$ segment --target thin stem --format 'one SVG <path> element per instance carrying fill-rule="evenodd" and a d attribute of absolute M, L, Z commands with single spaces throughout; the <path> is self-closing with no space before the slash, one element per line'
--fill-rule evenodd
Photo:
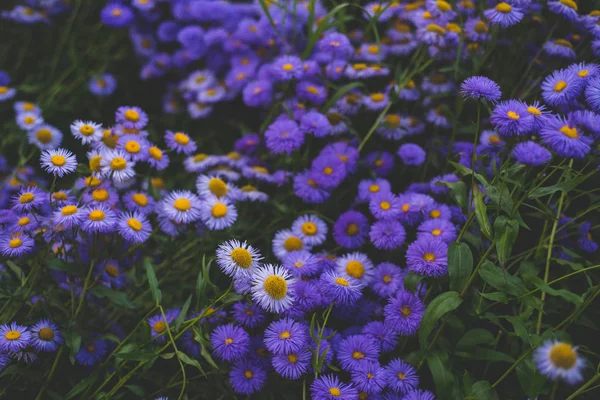
<path fill-rule="evenodd" d="M 574 399 L 581 394 L 589 387 L 593 384 L 600 379 L 600 373 L 598 373 L 585 384 L 567 398 L 566 400 L 572 400 Z"/>
<path fill-rule="evenodd" d="M 35 399 L 35 400 L 39 400 L 41 399 L 44 392 L 48 386 L 53 376 L 58 364 L 60 358 L 64 350 L 64 346 L 61 346 L 61 347 L 56 356 L 50 371 L 46 380 Z"/>
<path fill-rule="evenodd" d="M 492 242 L 480 259 L 476 267 L 472 273 L 460 294 L 461 299 L 465 295 L 467 290 L 476 276 L 478 272 L 478 271 L 481 266 L 493 249 L 495 245 L 495 241 L 492 241 Z"/>

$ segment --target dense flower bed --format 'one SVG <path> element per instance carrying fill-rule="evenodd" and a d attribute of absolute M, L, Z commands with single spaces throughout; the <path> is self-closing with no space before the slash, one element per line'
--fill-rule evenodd
<path fill-rule="evenodd" d="M 107 2 L 29 0 L 11 3 L 1 15 L 4 37 L 25 39 L 0 51 L 7 64 L 0 74 L 0 110 L 4 132 L 0 142 L 0 387 L 7 398 L 55 399 L 213 399 L 222 398 L 431 400 L 436 399 L 595 399 L 600 393 L 600 347 L 589 332 L 598 331 L 600 280 L 597 249 L 600 116 L 600 20 L 600 3 L 567 0 L 338 2 L 261 0 L 251 3 L 199 0 L 115 0 Z"/>

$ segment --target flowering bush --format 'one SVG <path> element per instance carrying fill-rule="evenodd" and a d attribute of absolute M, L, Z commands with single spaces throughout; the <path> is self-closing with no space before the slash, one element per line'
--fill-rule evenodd
<path fill-rule="evenodd" d="M 600 63 L 600 5 L 594 2 L 515 0 L 336 2 L 309 0 L 259 0 L 250 4 L 205 0 L 114 0 L 107 2 L 27 0 L 6 5 L 0 31 L 12 44 L 0 50 L 5 70 L 0 71 L 0 109 L 3 131 L 0 143 L 0 387 L 7 398 L 46 399 L 205 399 L 252 398 L 337 400 L 528 399 L 596 399 L 600 393 L 600 347 L 590 332 L 598 331 L 600 276 L 597 250 L 600 117 Z"/>

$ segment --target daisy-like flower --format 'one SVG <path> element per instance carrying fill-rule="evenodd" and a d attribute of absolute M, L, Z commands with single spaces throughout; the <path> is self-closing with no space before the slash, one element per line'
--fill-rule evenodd
<path fill-rule="evenodd" d="M 255 304 L 249 304 L 245 301 L 241 301 L 234 304 L 232 308 L 231 314 L 235 321 L 241 325 L 246 328 L 255 328 L 262 325 L 266 321 L 267 313 Z"/>
<path fill-rule="evenodd" d="M 277 81 L 289 81 L 295 79 L 300 79 L 303 75 L 303 70 L 302 61 L 299 57 L 295 56 L 289 56 L 281 56 L 274 60 L 270 68 L 270 75 Z"/>
<path fill-rule="evenodd" d="M 527 142 L 518 143 L 514 148 L 511 155 L 516 161 L 522 164 L 533 166 L 539 166 L 547 164 L 552 158 L 552 154 L 545 148 L 533 141 L 525 141 Z"/>
<path fill-rule="evenodd" d="M 55 225 L 62 226 L 67 229 L 79 226 L 80 223 L 86 218 L 85 211 L 80 208 L 76 205 L 72 204 L 65 204 L 53 213 L 52 220 Z"/>
<path fill-rule="evenodd" d="M 377 344 L 370 336 L 364 335 L 351 335 L 344 339 L 340 344 L 336 356 L 342 368 L 348 371 L 355 370 L 364 364 L 370 361 L 377 362 L 379 355 L 379 349 Z"/>
<path fill-rule="evenodd" d="M 298 352 L 306 348 L 309 337 L 307 326 L 304 325 L 288 317 L 275 321 L 270 324 L 265 331 L 264 342 L 268 350 L 275 355 L 281 355 L 293 352 Z"/>
<path fill-rule="evenodd" d="M 287 254 L 283 259 L 283 265 L 294 277 L 304 277 L 313 276 L 319 273 L 321 269 L 321 266 L 319 258 L 311 253 L 307 250 L 300 250 L 296 251 L 293 251 Z"/>
<path fill-rule="evenodd" d="M 179 310 L 175 309 L 171 309 L 166 311 L 164 316 L 160 314 L 155 315 L 147 319 L 148 324 L 150 328 L 151 336 L 156 342 L 161 343 L 165 343 L 169 335 L 165 333 L 169 327 L 175 320 L 179 315 Z"/>
<path fill-rule="evenodd" d="M 568 104 L 577 98 L 581 92 L 582 88 L 582 80 L 574 73 L 568 70 L 562 69 L 555 71 L 543 81 L 541 86 L 542 92 L 542 96 L 545 102 L 552 106 L 564 105 Z"/>
<path fill-rule="evenodd" d="M 586 101 L 595 112 L 600 112 L 600 77 L 592 77 L 588 82 L 585 92 Z"/>
<path fill-rule="evenodd" d="M 137 212 L 127 212 L 120 215 L 117 221 L 117 229 L 120 235 L 127 241 L 137 243 L 144 243 L 150 236 L 152 231 L 152 227 L 146 216 L 144 214 Z"/>
<path fill-rule="evenodd" d="M 41 150 L 52 149 L 59 147 L 61 143 L 63 138 L 63 134 L 56 128 L 52 126 L 45 124 L 40 124 L 27 131 L 28 142 L 36 146 Z"/>
<path fill-rule="evenodd" d="M 514 25 L 521 21 L 524 16 L 523 11 L 519 8 L 515 7 L 510 4 L 506 2 L 499 2 L 494 8 L 488 9 L 484 11 L 484 16 L 494 24 L 499 25 L 504 28 Z"/>
<path fill-rule="evenodd" d="M 0 349 L 4 352 L 16 352 L 22 350 L 30 344 L 31 340 L 31 332 L 24 326 L 19 325 L 13 322 L 9 326 L 9 324 L 0 325 Z"/>
<path fill-rule="evenodd" d="M 375 218 L 383 220 L 387 220 L 394 219 L 398 218 L 401 212 L 402 212 L 401 205 L 398 198 L 390 192 L 382 192 L 376 194 L 372 196 L 369 202 L 369 209 Z"/>
<path fill-rule="evenodd" d="M 62 335 L 58 329 L 57 325 L 48 319 L 42 319 L 31 327 L 31 344 L 37 351 L 50 352 L 56 351 L 64 341 Z"/>
<path fill-rule="evenodd" d="M 17 193 L 12 199 L 12 210 L 21 213 L 26 213 L 40 208 L 45 205 L 48 198 L 47 194 L 39 188 L 34 186 L 29 187 L 21 188 Z"/>
<path fill-rule="evenodd" d="M 503 136 L 522 135 L 532 130 L 534 125 L 534 118 L 527 110 L 527 105 L 519 100 L 508 100 L 500 103 L 495 107 L 490 117 L 490 122 L 495 125 L 498 132 Z"/>
<path fill-rule="evenodd" d="M 479 99 L 485 99 L 489 101 L 498 101 L 502 95 L 499 85 L 495 81 L 483 76 L 474 76 L 468 78 L 462 82 L 460 89 L 461 95 L 466 98 Z"/>
<path fill-rule="evenodd" d="M 283 267 L 270 264 L 265 264 L 257 269 L 252 278 L 252 287 L 251 291 L 253 300 L 264 309 L 275 313 L 279 313 L 291 307 L 293 303 L 294 290 L 293 285 L 294 281 L 292 277 Z"/>
<path fill-rule="evenodd" d="M 449 243 L 455 240 L 457 235 L 455 226 L 449 221 L 441 218 L 431 219 L 424 222 L 417 228 L 417 238 L 426 238 L 430 240 L 434 240 L 438 238 L 442 239 L 444 242 Z"/>
<path fill-rule="evenodd" d="M 362 214 L 360 212 L 351 210 L 341 214 L 337 221 L 335 222 L 333 230 L 333 236 L 336 242 L 339 245 L 349 249 L 355 249 L 361 247 L 365 241 L 369 230 L 369 220 Z"/>
<path fill-rule="evenodd" d="M 564 342 L 550 340 L 543 343 L 536 351 L 533 357 L 536 363 L 537 367 L 541 374 L 552 380 L 561 379 L 571 385 L 577 384 L 583 380 L 582 370 L 585 366 L 585 360 L 577 353 L 577 347 Z"/>
<path fill-rule="evenodd" d="M 425 310 L 425 306 L 421 300 L 414 294 L 406 290 L 402 290 L 397 293 L 395 297 L 390 297 L 388 304 L 384 308 L 384 312 L 385 324 L 390 326 L 398 333 L 405 336 L 415 334 L 418 330 Z"/>
<path fill-rule="evenodd" d="M 386 384 L 385 370 L 375 361 L 370 361 L 363 363 L 351 371 L 351 381 L 358 390 L 367 394 L 378 394 L 383 390 L 387 383 Z"/>
<path fill-rule="evenodd" d="M 287 354 L 282 354 L 273 356 L 272 361 L 272 365 L 276 372 L 281 376 L 288 379 L 295 380 L 299 378 L 308 371 L 312 357 L 312 353 L 308 349 L 304 349 L 298 352 L 291 352 Z"/>
<path fill-rule="evenodd" d="M 173 150 L 177 153 L 182 154 L 189 155 L 193 153 L 197 150 L 197 145 L 195 141 L 191 139 L 189 135 L 183 132 L 166 131 L 165 136 L 165 141 L 169 149 Z"/>
<path fill-rule="evenodd" d="M 283 260 L 285 256 L 291 252 L 305 249 L 310 251 L 311 246 L 304 242 L 301 236 L 295 234 L 290 230 L 285 229 L 277 232 L 274 237 L 272 243 L 272 248 L 273 252 L 279 259 Z"/>
<path fill-rule="evenodd" d="M 303 145 L 305 138 L 304 130 L 303 132 L 294 121 L 285 119 L 274 121 L 265 132 L 265 143 L 268 149 L 274 154 L 280 154 L 284 153 L 289 155 Z"/>
<path fill-rule="evenodd" d="M 75 356 L 77 363 L 87 367 L 92 366 L 102 360 L 106 355 L 108 351 L 108 342 L 105 340 L 95 340 L 91 339 L 88 343 L 83 343 L 80 348 L 79 352 Z"/>
<path fill-rule="evenodd" d="M 372 263 L 365 254 L 358 252 L 354 252 L 338 257 L 336 260 L 336 269 L 338 273 L 347 275 L 359 281 L 362 285 L 366 285 L 371 281 L 374 276 L 374 268 Z"/>
<path fill-rule="evenodd" d="M 162 150 L 156 146 L 150 145 L 147 147 L 146 154 L 144 160 L 150 164 L 150 166 L 154 168 L 159 171 L 163 170 L 169 165 L 170 159 L 168 155 Z"/>
<path fill-rule="evenodd" d="M 229 380 L 234 391 L 243 395 L 249 395 L 261 390 L 265 384 L 267 379 L 267 372 L 258 362 L 248 358 L 246 358 L 234 364 L 229 374 Z"/>
<path fill-rule="evenodd" d="M 135 161 L 146 160 L 148 153 L 149 142 L 145 138 L 138 134 L 129 134 L 118 137 L 116 148 L 122 151 L 127 155 L 129 159 Z"/>
<path fill-rule="evenodd" d="M 435 395 L 431 392 L 426 390 L 422 390 L 417 389 L 413 390 L 412 390 L 405 395 L 402 399 L 405 400 L 436 400 L 436 399 Z"/>
<path fill-rule="evenodd" d="M 233 201 L 239 197 L 239 190 L 235 186 L 228 183 L 216 176 L 200 175 L 196 182 L 196 187 L 200 197 L 206 198 L 213 196 L 219 198 L 225 198 Z"/>
<path fill-rule="evenodd" d="M 557 14 L 561 15 L 570 21 L 576 21 L 579 19 L 578 8 L 577 3 L 573 0 L 560 0 L 556 1 L 549 1 L 547 4 L 550 11 Z"/>
<path fill-rule="evenodd" d="M 221 244 L 216 251 L 216 262 L 225 274 L 233 278 L 239 276 L 251 276 L 254 271 L 260 266 L 260 261 L 263 258 L 260 254 L 258 250 L 245 242 L 241 242 L 235 239 L 232 239 Z"/>
<path fill-rule="evenodd" d="M 166 195 L 160 204 L 160 209 L 169 219 L 178 223 L 182 223 L 186 224 L 198 220 L 202 213 L 201 209 L 202 203 L 198 197 L 190 191 L 184 190 L 182 191 L 173 191 Z"/>
<path fill-rule="evenodd" d="M 34 249 L 34 240 L 29 236 L 20 232 L 14 232 L 11 234 L 5 234 L 0 237 L 0 254 L 9 257 L 14 258 L 30 252 Z"/>
<path fill-rule="evenodd" d="M 210 334 L 210 341 L 213 347 L 213 353 L 220 359 L 226 361 L 234 361 L 240 359 L 247 354 L 250 348 L 250 337 L 246 331 L 242 328 L 231 324 L 226 324 L 218 327 Z"/>
<path fill-rule="evenodd" d="M 40 115 L 42 114 L 42 112 L 41 108 L 37 105 L 33 103 L 20 101 L 21 102 L 15 102 L 13 106 L 15 112 L 19 114 L 29 112 L 27 113 L 32 113 Z"/>
<path fill-rule="evenodd" d="M 211 230 L 220 230 L 228 228 L 236 222 L 238 215 L 237 209 L 233 203 L 225 199 L 220 199 L 214 196 L 205 198 L 201 206 L 201 218 L 205 225 Z"/>
<path fill-rule="evenodd" d="M 115 212 L 104 204 L 100 204 L 98 205 L 90 206 L 85 208 L 84 213 L 84 217 L 79 225 L 83 231 L 90 233 L 111 233 L 114 229 L 116 219 Z"/>
<path fill-rule="evenodd" d="M 124 202 L 126 207 L 131 211 L 136 211 L 147 215 L 154 211 L 155 205 L 155 201 L 152 197 L 145 193 L 137 191 L 130 191 L 125 194 L 122 198 Z"/>
<path fill-rule="evenodd" d="M 546 119 L 545 123 L 540 130 L 540 137 L 545 145 L 557 154 L 563 157 L 576 158 L 584 158 L 591 150 L 592 139 L 584 135 L 578 127 L 572 125 L 564 118 L 560 116 L 553 116 Z"/>
<path fill-rule="evenodd" d="M 111 177 L 114 182 L 119 183 L 123 182 L 135 176 L 135 172 L 133 168 L 135 164 L 125 152 L 121 150 L 111 150 L 104 153 L 100 162 L 101 170 L 101 175 L 106 178 Z"/>
<path fill-rule="evenodd" d="M 255 201 L 265 203 L 270 197 L 265 193 L 260 191 L 252 185 L 245 185 L 240 188 L 240 200 L 251 201 Z"/>
<path fill-rule="evenodd" d="M 33 129 L 43 124 L 44 122 L 43 118 L 40 114 L 32 112 L 24 112 L 16 115 L 16 123 L 20 128 L 28 131 Z"/>
<path fill-rule="evenodd" d="M 118 108 L 116 112 L 116 122 L 123 125 L 127 129 L 141 130 L 147 125 L 148 121 L 148 117 L 146 113 L 140 108 L 135 106 L 124 106 Z"/>
<path fill-rule="evenodd" d="M 338 305 L 346 305 L 355 303 L 361 296 L 361 289 L 363 286 L 360 281 L 344 273 L 343 274 L 332 271 L 327 271 L 322 274 L 321 275 L 319 280 L 321 292 L 324 299 L 329 303 L 334 303 Z"/>
<path fill-rule="evenodd" d="M 380 220 L 375 222 L 371 227 L 369 234 L 370 239 L 375 248 L 383 250 L 392 250 L 402 246 L 406 237 L 406 231 L 400 222 L 393 220 Z"/>
<path fill-rule="evenodd" d="M 408 248 L 406 254 L 406 262 L 409 269 L 421 275 L 439 277 L 447 274 L 447 257 L 448 247 L 446 243 L 440 239 L 435 240 L 423 239 L 416 239 Z"/>
<path fill-rule="evenodd" d="M 358 399 L 359 395 L 357 389 L 340 381 L 335 375 L 331 374 L 329 375 L 322 375 L 313 381 L 311 387 L 311 391 L 313 399 L 326 400 L 351 400 Z"/>
<path fill-rule="evenodd" d="M 405 394 L 418 388 L 419 382 L 419 377 L 415 368 L 411 365 L 397 358 L 390 361 L 390 362 L 385 368 L 385 374 L 386 384 L 393 390 L 400 393 Z"/>
<path fill-rule="evenodd" d="M 102 139 L 103 135 L 103 130 L 102 125 L 91 121 L 76 120 L 71 124 L 70 129 L 73 136 L 77 139 L 81 141 L 84 145 L 93 143 Z"/>
<path fill-rule="evenodd" d="M 45 168 L 48 173 L 61 177 L 74 171 L 77 167 L 76 155 L 65 149 L 60 148 L 55 150 L 45 150 L 40 157 L 41 166 Z"/>
<path fill-rule="evenodd" d="M 309 214 L 298 217 L 294 222 L 291 229 L 294 234 L 301 238 L 303 242 L 310 246 L 316 246 L 321 244 L 325 241 L 328 230 L 327 225 L 324 221 L 312 214 Z"/>
<path fill-rule="evenodd" d="M 185 159 L 184 164 L 186 171 L 191 172 L 200 172 L 217 164 L 219 160 L 214 156 L 208 155 L 204 153 L 198 153 Z"/>
<path fill-rule="evenodd" d="M 98 76 L 91 78 L 88 84 L 88 87 L 91 93 L 95 94 L 97 96 L 103 96 L 101 97 L 109 96 L 116 90 L 117 82 L 113 74 L 105 73 Z"/>
<path fill-rule="evenodd" d="M 559 57 L 570 60 L 576 59 L 576 54 L 573 48 L 573 44 L 568 40 L 564 39 L 555 39 L 546 42 L 543 46 L 544 51 L 550 56 Z"/>

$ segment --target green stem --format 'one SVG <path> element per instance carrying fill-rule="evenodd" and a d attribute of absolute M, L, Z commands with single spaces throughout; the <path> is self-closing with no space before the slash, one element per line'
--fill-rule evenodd
<path fill-rule="evenodd" d="M 35 399 L 35 400 L 39 400 L 42 399 L 42 396 L 44 392 L 48 386 L 53 376 L 58 364 L 60 358 L 64 350 L 64 346 L 61 346 L 61 347 L 56 356 L 50 371 L 46 380 Z"/>
<path fill-rule="evenodd" d="M 593 377 L 585 384 L 567 398 L 566 400 L 572 400 L 574 399 L 581 394 L 589 387 L 593 384 L 600 379 L 600 372 Z"/>
<path fill-rule="evenodd" d="M 460 295 L 461 299 L 465 295 L 467 290 L 477 275 L 478 271 L 481 266 L 493 249 L 495 245 L 495 241 L 492 241 L 492 242 L 480 259 L 476 267 L 469 278 L 469 279 L 465 285 L 464 289 L 461 291 Z"/>

